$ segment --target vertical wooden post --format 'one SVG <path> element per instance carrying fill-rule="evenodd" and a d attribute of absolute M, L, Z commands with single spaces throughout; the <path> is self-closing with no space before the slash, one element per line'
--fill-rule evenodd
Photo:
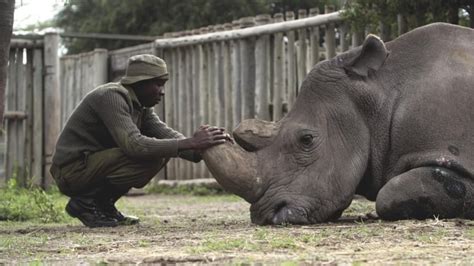
<path fill-rule="evenodd" d="M 282 118 L 283 95 L 284 85 L 283 73 L 284 69 L 284 65 L 283 56 L 284 52 L 283 47 L 283 33 L 275 33 L 274 36 L 274 67 L 273 65 L 274 73 L 273 100 L 273 116 L 272 114 L 273 121 L 277 121 Z M 283 13 L 278 13 L 274 15 L 274 22 L 283 22 Z"/>
<path fill-rule="evenodd" d="M 173 118 L 174 124 L 173 129 L 180 130 L 181 123 L 180 118 L 180 105 L 183 103 L 180 103 L 180 79 L 179 81 L 180 73 L 179 75 L 180 69 L 179 63 L 180 59 L 180 54 L 178 48 L 172 48 L 172 63 L 174 67 L 174 72 L 172 73 L 173 81 Z M 181 175 L 182 173 L 180 167 L 180 159 L 174 158 L 176 159 L 172 159 L 174 168 L 174 172 L 175 174 L 173 178 L 175 179 L 181 179 Z"/>
<path fill-rule="evenodd" d="M 108 51 L 105 49 L 95 49 L 93 52 L 93 82 L 92 87 L 94 88 L 98 86 L 107 82 L 108 80 L 107 73 L 108 69 L 107 67 Z"/>
<path fill-rule="evenodd" d="M 43 53 L 42 49 L 34 49 L 33 56 L 33 141 L 33 148 L 32 155 L 33 153 L 32 172 L 32 176 L 35 177 L 34 181 L 35 185 L 42 185 L 42 180 L 45 175 L 43 171 L 43 164 L 44 160 L 43 153 L 43 139 L 44 133 L 43 128 L 44 116 L 43 109 L 44 111 L 43 94 Z"/>
<path fill-rule="evenodd" d="M 25 111 L 27 115 L 25 126 L 25 148 L 24 152 L 25 160 L 25 180 L 27 180 L 27 184 L 33 184 L 37 182 L 33 179 L 39 178 L 32 175 L 32 166 L 33 138 L 34 134 L 33 129 L 33 121 L 34 117 L 33 108 L 33 80 L 34 82 L 33 73 L 33 49 L 27 49 L 26 52 L 27 59 L 27 63 L 25 71 L 26 84 L 25 89 Z"/>
<path fill-rule="evenodd" d="M 343 22 L 341 26 L 339 27 L 340 31 L 340 41 L 341 51 L 344 52 L 348 50 L 349 48 L 349 43 L 346 38 L 348 31 L 348 24 L 344 22 Z"/>
<path fill-rule="evenodd" d="M 19 119 L 14 121 L 17 135 L 15 137 L 18 139 L 16 151 L 17 173 L 17 180 L 22 186 L 26 185 L 25 166 L 25 148 L 26 126 L 25 119 Z M 17 106 L 15 111 L 26 112 L 26 86 L 25 79 L 26 75 L 25 70 L 25 65 L 23 64 L 24 56 L 24 49 L 20 48 L 17 53 L 16 70 L 16 97 Z"/>
<path fill-rule="evenodd" d="M 303 81 L 305 77 L 307 72 L 306 68 L 307 50 L 306 40 L 307 38 L 306 29 L 307 28 L 298 30 L 298 39 L 297 58 L 298 62 L 297 63 L 298 85 L 298 89 L 300 88 Z M 306 10 L 299 10 L 298 13 L 298 19 L 306 18 L 306 14 L 307 14 Z"/>
<path fill-rule="evenodd" d="M 295 31 L 290 31 L 286 33 L 288 40 L 288 69 L 287 73 L 288 83 L 288 110 L 290 110 L 294 103 L 296 98 L 298 87 L 296 73 L 296 61 L 295 38 Z M 294 17 L 294 12 L 290 11 L 286 13 L 286 21 L 290 21 L 294 20 L 295 16 Z"/>
<path fill-rule="evenodd" d="M 11 119 L 7 119 L 5 127 L 6 127 L 6 140 L 5 173 L 7 180 L 13 177 L 17 163 L 17 138 L 16 121 Z M 17 111 L 17 93 L 16 86 L 17 81 L 16 77 L 18 76 L 16 67 L 17 61 L 16 62 L 17 57 L 18 49 L 10 49 L 8 71 L 8 75 L 6 93 L 6 102 L 5 111 Z"/>
<path fill-rule="evenodd" d="M 52 156 L 54 152 L 56 143 L 60 130 L 60 101 L 59 78 L 58 76 L 59 72 L 59 60 L 58 56 L 59 34 L 56 32 L 50 32 L 45 34 L 44 41 L 45 55 L 44 53 L 45 69 L 45 92 L 44 96 L 45 116 L 49 119 L 45 119 L 44 123 L 45 129 L 44 127 L 45 171 L 44 169 L 46 178 L 43 183 L 46 188 L 51 184 L 52 180 L 49 170 L 52 162 Z"/>
<path fill-rule="evenodd" d="M 325 38 L 326 54 L 326 58 L 329 59 L 333 58 L 336 54 L 335 47 L 335 24 L 333 23 L 328 23 L 330 24 L 326 24 Z M 327 5 L 329 6 L 325 6 L 325 14 L 329 13 L 334 12 L 335 8 L 331 5 Z"/>
<path fill-rule="evenodd" d="M 199 59 L 199 64 L 198 68 L 200 69 L 199 74 L 199 103 L 200 107 L 199 112 L 201 119 L 201 124 L 209 124 L 208 119 L 209 117 L 207 105 L 208 107 L 208 83 L 209 85 L 208 79 L 209 75 L 208 67 L 209 69 L 208 60 L 208 52 L 205 44 L 198 45 Z M 199 175 L 202 177 L 207 177 L 207 170 L 203 162 L 200 162 Z M 209 30 L 206 28 L 200 28 L 200 34 L 206 34 Z"/>
<path fill-rule="evenodd" d="M 224 83 L 224 71 L 223 67 L 224 53 L 225 44 L 222 42 L 217 42 L 217 41 L 213 43 L 214 55 L 215 53 L 214 62 L 215 67 L 214 80 L 215 83 L 214 88 L 214 111 L 216 115 L 216 125 L 220 127 L 225 127 L 225 106 Z M 218 25 L 214 27 L 216 31 L 223 31 L 224 29 L 223 25 Z"/>
<path fill-rule="evenodd" d="M 208 75 L 208 112 L 209 117 L 208 123 L 215 126 L 217 120 L 215 110 L 216 100 L 216 96 L 215 94 L 216 90 L 215 88 L 216 84 L 215 80 L 216 66 L 215 59 L 217 56 L 217 52 L 214 43 L 207 44 L 208 51 L 207 56 L 208 64 L 209 68 Z M 209 32 L 214 32 L 214 27 L 208 27 Z"/>
<path fill-rule="evenodd" d="M 269 35 L 258 36 L 256 43 L 255 52 L 255 68 L 256 66 L 255 74 L 256 72 L 255 81 L 255 102 L 256 116 L 261 119 L 266 120 L 270 120 L 269 105 L 269 96 L 270 70 L 267 66 L 267 64 L 270 59 L 268 55 L 270 38 Z M 271 19 L 271 15 L 266 14 L 256 16 L 256 25 L 264 25 L 270 23 Z"/>
<path fill-rule="evenodd" d="M 193 132 L 193 121 L 192 121 L 194 105 L 193 97 L 194 97 L 193 87 L 192 68 L 193 64 L 192 55 L 192 46 L 188 46 L 183 49 L 185 49 L 185 69 L 186 67 L 185 76 L 185 88 L 186 110 L 185 114 L 186 121 L 184 134 L 187 137 L 191 136 Z M 193 169 L 193 163 L 189 162 L 190 161 L 185 161 L 186 167 L 186 179 L 192 179 Z"/>
<path fill-rule="evenodd" d="M 223 58 L 222 62 L 223 66 L 223 74 L 224 82 L 223 86 L 224 96 L 224 102 L 225 110 L 221 110 L 225 116 L 225 122 L 224 126 L 228 132 L 231 132 L 233 128 L 233 112 L 232 89 L 232 83 L 231 74 L 232 76 L 231 68 L 230 41 L 221 42 L 223 43 L 221 49 Z M 224 24 L 224 30 L 231 30 L 233 25 L 229 24 Z"/>
<path fill-rule="evenodd" d="M 186 135 L 187 132 L 186 127 L 187 121 L 186 117 L 187 111 L 187 103 L 186 80 L 187 75 L 186 70 L 186 59 L 185 48 L 181 47 L 178 50 L 178 65 L 179 71 L 178 80 L 179 92 L 178 96 L 179 100 L 179 111 L 178 115 L 179 125 L 178 130 Z M 188 177 L 187 168 L 185 162 L 180 160 L 179 163 L 179 179 L 187 179 Z"/>
<path fill-rule="evenodd" d="M 310 39 L 311 53 L 311 67 L 315 65 L 315 64 L 319 62 L 319 34 L 320 34 L 319 30 L 319 26 L 315 26 L 317 27 L 313 27 L 310 29 L 311 33 Z M 319 13 L 319 8 L 314 8 L 310 9 L 310 16 L 317 16 Z"/>
<path fill-rule="evenodd" d="M 399 36 L 407 32 L 408 31 L 406 18 L 402 14 L 398 14 L 397 17 L 398 35 Z"/>
<path fill-rule="evenodd" d="M 233 128 L 240 122 L 242 118 L 241 105 L 242 104 L 241 97 L 241 61 L 240 44 L 239 40 L 235 40 L 231 42 L 231 49 L 232 71 L 232 89 L 233 109 L 234 107 L 233 114 Z M 232 24 L 233 29 L 240 29 L 240 24 L 238 20 L 234 20 Z"/>
<path fill-rule="evenodd" d="M 255 48 L 255 40 L 254 36 L 249 38 L 243 39 L 240 40 L 241 62 L 241 71 L 242 93 L 242 118 L 244 119 L 255 118 L 255 56 L 254 52 Z M 241 28 L 251 27 L 255 25 L 255 21 L 253 17 L 245 17 L 240 20 Z"/>

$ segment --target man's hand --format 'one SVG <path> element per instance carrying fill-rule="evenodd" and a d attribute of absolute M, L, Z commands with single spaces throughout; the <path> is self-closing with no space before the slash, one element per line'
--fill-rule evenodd
<path fill-rule="evenodd" d="M 224 143 L 227 141 L 233 142 L 233 141 L 229 134 L 225 133 L 225 129 L 207 125 L 203 125 L 194 133 L 192 138 L 183 139 L 178 141 L 178 149 L 179 151 L 191 149 L 198 150 L 204 150 L 210 147 L 220 144 Z"/>

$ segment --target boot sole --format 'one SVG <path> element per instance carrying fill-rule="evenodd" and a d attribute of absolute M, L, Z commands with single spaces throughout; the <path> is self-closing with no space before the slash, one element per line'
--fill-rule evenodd
<path fill-rule="evenodd" d="M 69 216 L 79 219 L 83 224 L 90 228 L 105 227 L 115 227 L 119 225 L 117 222 L 108 224 L 104 224 L 100 225 L 89 223 L 90 222 L 84 219 L 79 215 L 77 213 L 70 205 L 68 202 L 65 209 Z"/>

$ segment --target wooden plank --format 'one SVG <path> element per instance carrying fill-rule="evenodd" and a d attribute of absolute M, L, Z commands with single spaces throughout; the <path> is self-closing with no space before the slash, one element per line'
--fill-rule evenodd
<path fill-rule="evenodd" d="M 222 94 L 220 90 L 222 86 L 222 79 L 223 75 L 221 59 L 222 59 L 221 52 L 221 46 L 219 42 L 214 42 L 213 45 L 213 84 L 211 93 L 212 115 L 213 120 L 212 125 L 222 127 L 223 117 L 220 115 L 223 114 L 222 110 L 223 103 L 221 100 L 221 94 Z"/>
<path fill-rule="evenodd" d="M 255 47 L 255 37 L 250 37 L 240 40 L 241 64 L 241 72 L 242 104 L 242 119 L 247 119 L 255 117 L 255 53 L 254 55 Z M 255 24 L 255 19 L 252 17 L 241 18 L 241 28 L 253 27 Z"/>
<path fill-rule="evenodd" d="M 200 52 L 201 47 L 198 45 L 191 47 L 192 51 L 192 73 L 191 78 L 192 76 L 193 95 L 192 99 L 193 101 L 192 120 L 193 123 L 192 130 L 190 138 L 194 132 L 202 125 L 202 119 L 200 111 L 201 109 L 201 91 L 199 79 L 201 72 L 200 66 L 201 62 L 201 50 Z M 193 174 L 192 172 L 193 179 L 202 178 L 202 163 L 193 164 Z"/>
<path fill-rule="evenodd" d="M 43 113 L 43 53 L 42 49 L 34 49 L 33 54 L 33 115 L 33 148 L 32 155 L 33 153 L 32 170 L 31 175 L 38 178 L 33 181 L 37 181 L 36 185 L 42 185 L 44 177 L 43 168 L 43 133 L 44 135 L 43 126 L 43 122 L 44 120 Z"/>
<path fill-rule="evenodd" d="M 295 38 L 295 31 L 290 31 L 286 33 L 288 39 L 287 48 L 287 71 L 288 93 L 288 110 L 290 110 L 294 103 L 296 99 L 298 88 L 296 72 L 296 61 Z M 294 12 L 286 12 L 286 21 L 290 21 L 294 20 Z"/>
<path fill-rule="evenodd" d="M 320 32 L 319 30 L 319 26 L 315 26 L 310 29 L 310 34 L 311 32 L 310 39 L 310 48 L 311 54 L 310 69 L 317 63 L 319 62 L 319 36 Z M 319 15 L 319 8 L 314 8 L 310 9 L 310 16 L 315 16 Z"/>
<path fill-rule="evenodd" d="M 17 180 L 21 186 L 26 186 L 25 167 L 25 144 L 26 132 L 25 120 L 15 120 L 16 134 L 17 141 L 16 154 L 16 172 Z M 21 48 L 17 50 L 16 67 L 17 68 L 16 73 L 16 111 L 22 112 L 26 113 L 26 85 L 25 80 L 26 74 L 24 62 L 24 49 Z"/>
<path fill-rule="evenodd" d="M 224 106 L 221 110 L 224 116 L 224 123 L 220 126 L 223 126 L 228 132 L 232 132 L 233 122 L 233 109 L 232 92 L 231 88 L 232 84 L 231 75 L 231 71 L 230 42 L 221 42 L 222 62 L 223 82 L 222 89 L 224 101 Z"/>
<path fill-rule="evenodd" d="M 179 90 L 178 94 L 179 102 L 179 111 L 178 115 L 179 125 L 178 130 L 184 134 L 186 134 L 186 110 L 187 106 L 186 99 L 187 95 L 186 94 L 186 71 L 185 52 L 185 48 L 178 48 L 178 67 L 179 71 L 178 84 Z M 179 162 L 179 168 L 178 179 L 187 179 L 187 167 L 185 161 L 181 160 Z"/>
<path fill-rule="evenodd" d="M 80 56 L 76 56 L 74 60 L 74 79 L 73 86 L 70 88 L 73 90 L 74 94 L 74 100 L 72 105 L 75 106 L 77 105 L 82 97 L 82 92 L 81 73 L 81 63 Z"/>
<path fill-rule="evenodd" d="M 185 47 L 185 63 L 186 71 L 185 76 L 186 80 L 185 85 L 186 94 L 185 92 L 186 100 L 186 111 L 185 115 L 186 119 L 185 132 L 185 136 L 188 137 L 192 136 L 193 126 L 193 120 L 192 122 L 193 114 L 193 107 L 194 109 L 193 102 L 194 104 L 193 97 L 193 93 L 192 62 L 192 47 Z M 185 160 L 186 166 L 186 179 L 192 179 L 193 169 L 193 163 Z"/>
<path fill-rule="evenodd" d="M 299 31 L 298 29 L 297 54 L 297 69 L 298 85 L 298 89 L 300 88 L 303 81 L 306 76 L 307 70 L 306 71 L 307 51 L 306 39 L 307 39 L 306 29 L 300 29 Z M 306 14 L 306 10 L 299 10 L 298 13 L 298 20 L 306 18 L 307 12 Z"/>
<path fill-rule="evenodd" d="M 6 120 L 6 141 L 5 174 L 7 180 L 14 177 L 15 169 L 17 154 L 17 135 L 16 120 Z M 17 111 L 17 92 L 16 88 L 17 78 L 17 66 L 16 68 L 17 60 L 16 62 L 17 57 L 18 49 L 10 49 L 9 60 L 8 74 L 6 94 L 6 104 L 5 108 L 7 112 L 10 111 Z"/>
<path fill-rule="evenodd" d="M 208 76 L 209 85 L 207 93 L 208 95 L 208 109 L 209 119 L 208 121 L 210 125 L 215 125 L 216 123 L 216 113 L 214 112 L 216 103 L 216 97 L 215 90 L 216 84 L 215 80 L 216 66 L 215 59 L 216 55 L 214 44 L 210 44 L 206 46 L 208 50 L 207 54 L 207 57 L 209 69 Z"/>
<path fill-rule="evenodd" d="M 102 84 L 103 84 L 107 83 L 108 79 L 107 72 L 108 74 L 108 66 L 107 62 L 108 58 L 108 53 L 107 49 L 94 49 L 93 54 L 93 63 L 92 61 L 93 67 L 93 77 L 92 81 L 93 81 L 92 87 L 94 88 Z"/>
<path fill-rule="evenodd" d="M 266 120 L 270 120 L 269 105 L 269 86 L 270 76 L 269 69 L 267 66 L 267 62 L 271 59 L 268 55 L 270 39 L 268 35 L 262 35 L 257 38 L 255 49 L 255 107 L 256 117 Z M 271 22 L 271 16 L 267 14 L 263 15 L 256 16 L 256 25 L 262 25 L 267 24 Z"/>
<path fill-rule="evenodd" d="M 199 107 L 200 105 L 199 111 L 200 123 L 204 125 L 204 124 L 208 124 L 207 101 L 208 74 L 208 68 L 207 51 L 205 45 L 198 45 L 199 59 L 199 64 L 198 68 L 200 69 L 199 74 Z M 200 171 L 199 176 L 204 177 L 207 169 L 202 161 L 201 161 L 199 171 Z M 206 31 L 203 29 L 201 29 L 201 32 Z"/>
<path fill-rule="evenodd" d="M 326 25 L 325 38 L 326 54 L 326 58 L 329 59 L 333 58 L 336 54 L 335 49 L 335 24 L 333 23 L 329 23 L 327 24 Z M 326 6 L 325 7 L 325 12 L 326 14 L 334 12 L 334 6 L 330 5 Z"/>
<path fill-rule="evenodd" d="M 17 111 L 24 112 L 26 113 L 26 75 L 26 68 L 24 62 L 27 60 L 24 55 L 25 49 L 19 49 L 19 53 L 17 55 L 17 64 L 16 62 L 17 70 L 17 81 L 16 85 L 17 95 Z M 26 185 L 25 153 L 26 149 L 25 145 L 26 133 L 26 120 L 16 120 L 17 134 L 18 141 L 17 154 L 17 179 L 22 186 Z"/>
<path fill-rule="evenodd" d="M 275 73 L 273 79 L 274 83 L 273 90 L 273 97 L 272 101 L 273 109 L 272 117 L 273 121 L 279 121 L 282 117 L 283 96 L 284 84 L 283 74 L 284 70 L 283 65 L 284 65 L 283 56 L 284 51 L 283 48 L 283 33 L 275 33 L 274 36 L 274 51 L 273 60 L 274 64 L 273 67 Z M 277 13 L 274 17 L 274 21 L 278 22 L 279 21 L 283 20 L 283 13 Z"/>
<path fill-rule="evenodd" d="M 341 51 L 344 52 L 348 50 L 349 48 L 349 43 L 347 40 L 347 36 L 349 27 L 347 23 L 341 23 L 343 24 L 339 26 L 340 38 L 340 43 Z"/>
<path fill-rule="evenodd" d="M 173 80 L 173 121 L 174 121 L 173 126 L 174 129 L 179 130 L 180 123 L 179 122 L 180 104 L 179 93 L 180 89 L 179 80 L 179 55 L 178 48 L 173 49 L 172 58 L 173 65 L 175 70 L 172 74 Z M 180 172 L 179 165 L 181 160 L 176 158 L 171 160 L 173 164 L 174 170 L 174 174 L 173 179 L 179 179 Z"/>
<path fill-rule="evenodd" d="M 46 178 L 44 185 L 48 186 L 53 182 L 50 174 L 49 173 L 49 169 L 51 165 L 53 153 L 55 149 L 56 141 L 59 135 L 60 129 L 60 102 L 59 79 L 59 61 L 58 54 L 59 36 L 57 32 L 51 32 L 46 34 L 44 39 L 45 43 L 45 52 L 44 56 L 45 74 L 44 78 L 45 86 L 44 99 L 45 115 L 48 119 L 44 120 L 45 131 L 44 131 L 45 173 Z"/>
<path fill-rule="evenodd" d="M 24 121 L 25 125 L 25 147 L 24 151 L 25 165 L 25 178 L 27 178 L 27 185 L 38 183 L 35 179 L 39 178 L 32 175 L 32 155 L 33 147 L 32 149 L 33 142 L 32 144 L 34 134 L 33 129 L 33 119 L 34 115 L 33 110 L 33 83 L 34 79 L 33 74 L 33 49 L 27 49 L 26 54 L 27 60 L 25 68 L 26 85 L 25 88 L 25 111 L 28 115 L 28 120 Z"/>
<path fill-rule="evenodd" d="M 231 50 L 232 72 L 232 85 L 233 111 L 233 128 L 239 124 L 242 119 L 241 104 L 242 104 L 241 97 L 241 63 L 240 42 L 237 40 L 231 42 Z M 240 28 L 240 23 L 237 21 L 233 21 L 233 29 L 236 29 Z"/>

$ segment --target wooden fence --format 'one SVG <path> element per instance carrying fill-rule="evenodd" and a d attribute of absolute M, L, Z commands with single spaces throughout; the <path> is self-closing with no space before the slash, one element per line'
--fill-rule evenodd
<path fill-rule="evenodd" d="M 35 39 L 13 39 L 11 43 L 8 71 L 6 98 L 6 108 L 4 117 L 5 127 L 5 138 L 6 146 L 4 168 L 4 178 L 0 178 L 0 182 L 15 176 L 21 185 L 35 184 L 45 186 L 49 185 L 50 179 L 46 178 L 55 144 L 60 129 L 57 109 L 59 108 L 58 85 L 59 79 L 57 73 L 57 56 L 59 36 L 55 33 L 50 33 Z"/>

